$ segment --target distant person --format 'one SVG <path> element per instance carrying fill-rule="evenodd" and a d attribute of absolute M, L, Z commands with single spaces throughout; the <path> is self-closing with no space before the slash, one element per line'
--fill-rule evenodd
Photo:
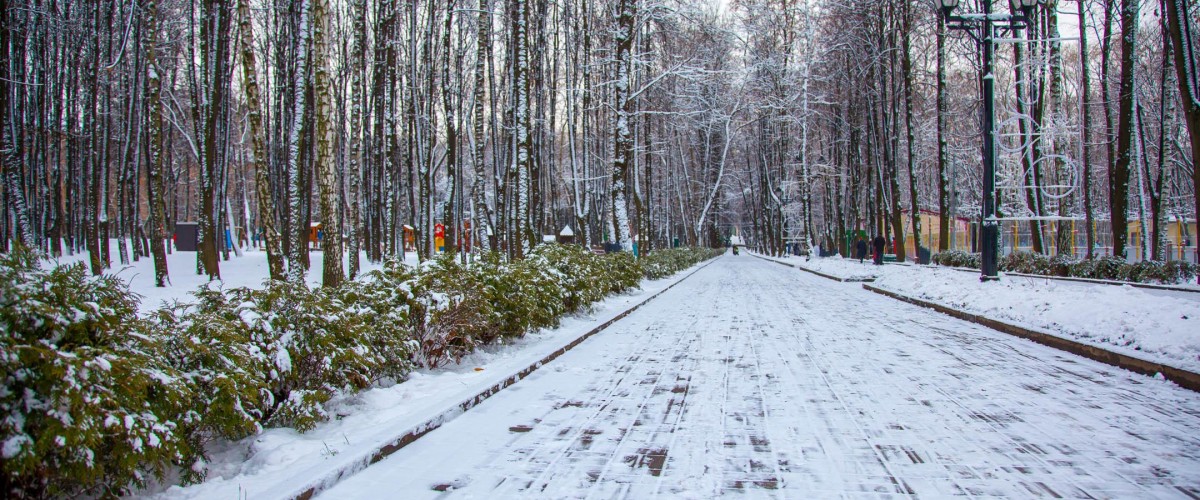
<path fill-rule="evenodd" d="M 868 245 L 864 237 L 860 236 L 856 239 L 855 249 L 857 256 L 862 264 L 868 252 Z"/>
<path fill-rule="evenodd" d="M 874 265 L 882 265 L 883 263 L 884 250 L 886 246 L 886 239 L 882 235 L 878 235 L 873 239 L 872 244 L 874 251 Z"/>

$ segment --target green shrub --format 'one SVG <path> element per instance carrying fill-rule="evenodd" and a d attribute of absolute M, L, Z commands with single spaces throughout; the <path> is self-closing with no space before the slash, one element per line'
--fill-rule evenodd
<path fill-rule="evenodd" d="M 1130 264 L 1117 257 L 1107 256 L 1094 259 L 1081 259 L 1065 254 L 1052 257 L 1030 252 L 1017 252 L 1000 259 L 1000 270 L 1006 272 L 1106 280 L 1115 280 L 1135 282 L 1172 284 L 1190 280 L 1198 274 L 1198 269 L 1195 264 L 1179 261 L 1162 262 L 1158 261 L 1144 261 Z M 944 266 L 980 268 L 980 254 L 971 254 L 960 251 L 946 251 L 933 256 L 934 262 Z"/>
<path fill-rule="evenodd" d="M 935 263 L 944 266 L 952 267 L 975 268 L 977 269 L 981 267 L 981 255 L 977 253 L 970 253 L 959 250 L 950 250 L 933 255 L 931 260 Z"/>
<path fill-rule="evenodd" d="M 483 289 L 484 282 L 478 272 L 467 268 L 458 263 L 454 255 L 447 254 L 425 262 L 417 269 L 414 278 L 405 285 L 411 292 L 413 297 L 409 303 L 411 327 L 419 344 L 416 362 L 427 367 L 436 367 L 450 361 L 457 361 L 474 351 L 476 346 L 492 336 L 490 320 L 493 316 L 487 290 Z"/>
<path fill-rule="evenodd" d="M 1043 254 L 1032 252 L 1014 252 L 1003 257 L 999 263 L 999 270 L 1005 272 L 1046 275 L 1050 272 L 1050 259 Z"/>
<path fill-rule="evenodd" d="M 1164 276 L 1163 283 L 1180 283 L 1192 280 L 1200 273 L 1200 268 L 1196 264 L 1183 261 L 1169 261 L 1164 270 Z"/>
<path fill-rule="evenodd" d="M 402 380 L 417 363 L 431 367 L 462 358 L 480 345 L 557 324 L 563 314 L 582 310 L 605 296 L 637 287 L 643 276 L 663 277 L 719 254 L 720 250 L 677 249 L 652 252 L 639 263 L 629 252 L 598 256 L 576 246 L 542 245 L 521 261 L 505 262 L 493 254 L 464 266 L 447 254 L 414 269 L 395 261 L 335 289 L 312 289 L 301 283 L 268 281 L 262 289 L 201 287 L 192 301 L 168 305 L 141 319 L 137 313 L 137 297 L 112 277 L 88 278 L 82 265 L 40 269 L 36 255 L 20 251 L 0 256 L 0 360 L 4 370 L 4 387 L 0 395 L 4 491 L 21 496 L 117 496 L 144 484 L 150 474 L 161 477 L 169 467 L 178 466 L 185 483 L 204 479 L 205 448 L 214 440 L 239 440 L 269 427 L 291 427 L 303 433 L 327 418 L 325 403 L 335 396 L 361 390 L 385 379 Z"/>
<path fill-rule="evenodd" d="M 89 278 L 82 264 L 42 270 L 35 254 L 19 249 L 0 258 L 0 363 L 3 367 L 3 387 L 0 391 L 0 436 L 5 494 L 17 496 L 117 496 L 145 483 L 148 473 L 160 477 L 171 464 L 187 462 L 194 453 L 178 428 L 187 401 L 191 399 L 187 385 L 160 355 L 161 345 L 136 313 L 137 299 L 122 282 L 112 277 Z"/>
<path fill-rule="evenodd" d="M 262 349 L 255 345 L 251 334 L 236 315 L 236 305 L 230 304 L 223 292 L 205 286 L 193 294 L 197 302 L 162 308 L 152 315 L 153 323 L 163 336 L 165 360 L 182 373 L 192 390 L 185 427 L 187 436 L 202 461 L 205 446 L 215 438 L 235 440 L 260 432 L 264 418 L 263 401 L 269 394 L 266 369 L 270 365 Z M 185 482 L 197 482 L 203 479 L 206 471 L 201 462 L 182 469 Z"/>
<path fill-rule="evenodd" d="M 230 386 L 225 396 L 235 401 L 218 400 L 216 410 L 240 409 L 244 415 L 231 415 L 210 427 L 214 432 L 232 438 L 250 431 L 249 425 L 240 422 L 253 417 L 259 426 L 292 427 L 303 432 L 328 418 L 322 405 L 339 392 L 352 392 L 369 387 L 372 381 L 387 374 L 395 375 L 406 366 L 389 365 L 407 345 L 403 335 L 385 336 L 389 325 L 372 323 L 380 317 L 344 302 L 342 290 L 311 289 L 305 284 L 270 280 L 263 289 L 236 288 L 226 291 L 220 299 L 212 290 L 198 293 L 199 304 L 176 320 L 196 343 L 181 349 L 177 363 L 211 367 L 214 378 L 227 378 Z M 217 348 L 211 361 L 195 348 L 206 344 Z M 224 357 L 225 350 L 243 350 L 248 354 L 230 359 Z M 360 290 L 345 296 L 358 299 L 367 295 Z M 230 370 L 227 364 L 239 363 L 239 370 Z M 202 387 L 209 383 L 203 376 L 199 381 Z"/>
<path fill-rule="evenodd" d="M 670 249 L 656 250 L 648 253 L 639 259 L 639 264 L 643 270 L 644 276 L 649 279 L 660 279 L 674 274 L 688 268 L 697 263 L 714 257 L 723 253 L 724 250 L 684 247 Z"/>
<path fill-rule="evenodd" d="M 626 252 L 617 252 L 599 256 L 601 274 L 596 278 L 606 295 L 623 292 L 638 286 L 643 275 L 641 268 L 632 253 Z"/>
<path fill-rule="evenodd" d="M 567 312 L 576 312 L 604 297 L 603 291 L 595 285 L 595 280 L 601 273 L 599 257 L 578 245 L 541 245 L 534 249 L 533 254 L 544 259 L 546 263 L 556 272 L 559 285 L 563 288 L 563 297 L 564 307 Z"/>
<path fill-rule="evenodd" d="M 412 277 L 408 270 L 397 261 L 387 261 L 382 270 L 372 271 L 359 280 L 345 282 L 338 289 L 331 292 L 337 295 L 347 314 L 347 321 L 355 324 L 362 343 L 360 347 L 370 352 L 374 368 L 370 375 L 370 382 L 374 383 L 386 378 L 395 381 L 403 380 L 414 367 L 412 357 L 418 347 L 411 328 L 410 310 L 408 306 L 413 300 L 409 289 L 403 285 Z"/>

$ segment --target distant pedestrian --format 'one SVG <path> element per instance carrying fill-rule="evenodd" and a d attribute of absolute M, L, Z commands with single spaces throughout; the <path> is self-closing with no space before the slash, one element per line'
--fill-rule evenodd
<path fill-rule="evenodd" d="M 886 239 L 881 235 L 877 235 L 872 242 L 874 253 L 874 261 L 875 265 L 882 265 L 883 263 L 884 250 L 886 245 Z"/>
<path fill-rule="evenodd" d="M 855 251 L 861 264 L 863 262 L 868 251 L 868 245 L 864 237 L 860 236 L 856 239 L 855 247 Z"/>

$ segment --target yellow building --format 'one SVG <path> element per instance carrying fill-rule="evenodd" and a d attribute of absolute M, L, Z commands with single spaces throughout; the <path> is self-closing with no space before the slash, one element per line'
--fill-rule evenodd
<path fill-rule="evenodd" d="M 1065 218 L 1043 221 L 1042 226 L 1043 241 L 1049 255 L 1065 254 L 1079 256 L 1087 255 L 1086 227 L 1084 218 Z M 1165 230 L 1167 259 L 1196 262 L 1197 242 L 1197 223 L 1195 219 L 1181 219 L 1173 216 L 1168 218 Z M 1033 240 L 1028 221 L 1005 220 L 1001 223 L 1000 240 L 1000 252 L 1002 256 L 1017 252 L 1029 252 L 1033 250 Z M 959 217 L 953 219 L 950 225 L 950 249 L 977 253 L 975 234 L 978 226 L 978 217 Z M 921 209 L 921 247 L 930 249 L 936 254 L 939 247 L 939 213 Z M 1149 228 L 1144 231 L 1140 220 L 1133 220 L 1128 223 L 1128 233 L 1129 260 L 1135 262 L 1145 259 L 1142 240 Z M 1097 219 L 1093 221 L 1096 253 L 1101 256 L 1112 254 L 1112 240 L 1108 220 Z M 917 255 L 911 220 L 906 210 L 903 216 L 906 255 L 910 260 Z M 1066 246 L 1061 249 L 1057 248 L 1059 231 L 1064 229 L 1070 231 Z"/>
<path fill-rule="evenodd" d="M 1167 219 L 1165 228 L 1166 250 L 1166 259 L 1171 260 L 1182 260 L 1195 263 L 1195 256 L 1197 245 L 1197 222 L 1193 219 L 1183 219 L 1171 216 Z M 1140 261 L 1145 259 L 1142 238 L 1152 236 L 1153 227 L 1149 224 L 1143 229 L 1140 219 L 1128 222 L 1128 243 L 1130 247 L 1129 254 L 1132 261 Z"/>
<path fill-rule="evenodd" d="M 975 219 L 959 216 L 951 219 L 950 228 L 949 249 L 971 252 L 975 251 L 974 242 Z M 940 225 L 941 217 L 937 212 L 926 210 L 921 210 L 920 217 L 921 229 L 920 246 L 931 250 L 932 253 L 937 253 L 940 246 Z M 917 254 L 912 221 L 909 212 L 905 211 L 903 217 L 903 223 L 905 238 L 905 254 L 911 261 Z"/>

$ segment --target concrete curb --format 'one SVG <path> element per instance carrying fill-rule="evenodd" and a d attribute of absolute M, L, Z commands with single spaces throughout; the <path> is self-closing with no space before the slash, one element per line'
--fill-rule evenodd
<path fill-rule="evenodd" d="M 679 280 L 596 327 L 523 369 L 417 425 L 351 463 L 319 477 L 283 496 L 288 499 L 307 500 L 347 478 L 407 446 L 423 436 L 447 423 L 501 391 L 525 378 L 539 368 L 555 359 L 633 312 L 679 284 L 716 260 L 712 258 Z"/>
<path fill-rule="evenodd" d="M 1004 333 L 1023 338 L 1048 346 L 1141 374 L 1153 376 L 1160 373 L 1167 379 L 1186 389 L 1200 392 L 1200 374 L 1166 365 L 1106 350 L 1097 346 L 1082 343 L 1056 336 L 1045 332 L 1041 332 L 956 309 L 933 302 L 911 297 L 870 285 L 864 284 L 864 289 L 895 299 L 931 309 L 956 318 L 978 324 Z"/>
<path fill-rule="evenodd" d="M 1095 284 L 1115 286 L 1122 286 L 1127 285 L 1132 287 L 1139 288 L 1194 293 L 1200 293 L 1200 289 L 1158 284 L 1117 281 L 1070 277 L 1052 276 L 1032 274 L 1007 272 L 1003 275 L 1008 276 L 1027 278 L 1032 278 Z"/>
<path fill-rule="evenodd" d="M 770 262 L 789 267 L 813 274 L 828 279 L 840 282 L 857 282 L 866 283 L 875 281 L 875 277 L 866 277 L 858 278 L 854 277 L 848 278 L 843 278 L 809 269 L 803 267 L 774 260 L 754 254 L 750 254 L 751 256 Z"/>

